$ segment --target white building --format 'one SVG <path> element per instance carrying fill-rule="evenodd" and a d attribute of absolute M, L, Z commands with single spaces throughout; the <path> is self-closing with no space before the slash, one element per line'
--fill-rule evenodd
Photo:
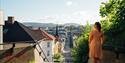
<path fill-rule="evenodd" d="M 33 30 L 42 34 L 42 36 L 46 37 L 42 40 L 40 41 L 39 42 L 39 43 L 45 54 L 45 55 L 50 62 L 53 62 L 54 51 L 54 47 L 55 39 L 57 39 L 53 36 L 49 34 L 43 30 L 39 28 L 40 29 L 35 30 Z M 36 49 L 38 47 L 40 49 L 38 45 L 37 44 Z M 43 55 L 43 54 L 42 53 L 42 55 Z"/>

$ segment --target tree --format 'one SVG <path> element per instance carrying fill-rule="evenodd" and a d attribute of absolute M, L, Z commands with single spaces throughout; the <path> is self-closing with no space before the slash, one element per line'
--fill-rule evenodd
<path fill-rule="evenodd" d="M 91 28 L 91 26 L 87 20 L 87 22 L 83 32 L 83 35 L 86 33 L 90 32 Z"/>
<path fill-rule="evenodd" d="M 102 20 L 101 21 L 101 22 L 103 29 L 105 32 L 106 38 L 107 36 L 106 42 L 109 43 L 115 47 L 119 46 L 117 47 L 125 46 L 125 37 L 124 39 L 125 33 L 125 0 L 109 0 L 109 1 L 104 3 L 103 1 L 100 7 L 100 15 L 102 18 L 106 18 Z"/>
<path fill-rule="evenodd" d="M 87 21 L 87 24 L 84 29 L 83 34 L 77 39 L 76 39 L 75 43 L 76 41 L 76 45 L 74 48 L 73 46 L 72 53 L 74 63 L 87 63 L 88 57 L 88 53 L 89 49 L 88 44 L 89 33 L 91 29 L 91 27 Z"/>
<path fill-rule="evenodd" d="M 54 55 L 54 62 L 60 63 L 62 55 L 59 53 L 55 54 Z"/>

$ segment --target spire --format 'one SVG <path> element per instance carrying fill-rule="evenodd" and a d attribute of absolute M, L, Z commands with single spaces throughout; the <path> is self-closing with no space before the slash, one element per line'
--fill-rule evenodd
<path fill-rule="evenodd" d="M 58 23 L 56 26 L 56 31 L 55 33 L 56 41 L 60 40 L 59 39 L 58 30 Z"/>
<path fill-rule="evenodd" d="M 55 37 L 58 37 L 58 23 L 56 26 L 56 30 Z"/>

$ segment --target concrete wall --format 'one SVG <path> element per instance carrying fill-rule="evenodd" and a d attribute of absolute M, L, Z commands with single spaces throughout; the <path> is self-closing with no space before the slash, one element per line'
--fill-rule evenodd
<path fill-rule="evenodd" d="M 24 53 L 24 54 L 17 55 L 19 52 L 20 51 L 26 48 L 15 48 L 14 51 L 12 55 L 6 56 L 1 59 L 0 59 L 0 63 L 31 63 L 32 62 L 32 63 L 35 62 L 34 56 L 36 56 L 34 55 L 34 49 L 33 48 Z M 1 50 L 0 52 L 2 52 L 0 53 L 0 56 L 2 56 L 1 54 L 3 53 L 7 54 L 7 53 L 5 53 L 6 50 Z M 9 54 L 9 53 L 8 54 Z"/>
<path fill-rule="evenodd" d="M 31 46 L 30 43 L 16 43 L 15 46 L 15 48 L 20 48 L 24 47 Z M 4 50 L 7 49 L 11 48 L 13 45 L 14 44 L 5 44 L 3 47 Z"/>
<path fill-rule="evenodd" d="M 43 58 L 42 57 L 43 55 L 42 56 L 39 55 L 40 50 L 37 50 L 36 48 L 31 47 L 31 45 L 27 43 L 19 43 L 15 45 L 15 47 L 13 51 L 12 55 L 6 56 L 6 57 L 5 56 L 2 56 L 3 52 L 4 54 L 8 54 L 9 52 L 5 53 L 5 51 L 6 51 L 12 47 L 12 44 L 7 44 L 7 45 L 4 45 L 4 50 L 0 50 L 0 57 L 3 57 L 2 59 L 0 59 L 0 63 L 5 63 L 6 62 L 6 63 L 44 63 Z M 18 54 L 21 51 L 25 49 L 28 50 L 24 54 L 19 54 L 19 57 Z M 11 60 L 8 59 L 12 58 Z M 13 57 L 13 58 L 12 57 Z"/>
<path fill-rule="evenodd" d="M 18 57 L 15 57 L 15 54 L 16 54 L 22 50 L 26 48 L 31 46 L 31 44 L 29 43 L 16 43 L 15 45 L 13 54 L 10 56 L 9 57 L 10 57 L 14 56 L 13 59 L 10 60 L 6 63 L 31 63 L 29 62 L 36 63 L 48 63 L 42 60 L 44 59 L 42 58 L 46 58 L 45 57 L 42 52 L 41 55 L 38 53 L 43 51 L 40 50 L 40 49 L 38 45 L 37 44 L 35 48 L 32 47 L 32 49 L 27 49 L 28 51 Z M 49 60 L 50 62 L 49 63 L 51 62 L 52 63 L 53 61 L 53 57 L 52 59 L 53 55 L 53 51 L 52 46 L 53 48 L 53 41 L 55 40 L 46 40 L 48 41 L 43 41 L 39 42 L 40 45 L 44 52 L 46 56 Z M 13 45 L 12 44 L 8 44 L 3 46 L 4 48 L 4 50 L 0 50 L 0 55 L 2 55 L 2 53 L 3 53 L 7 50 L 11 48 Z M 5 63 L 7 61 L 8 57 L 4 58 L 0 59 L 0 63 Z M 49 50 L 49 56 L 47 56 L 48 52 Z M 49 42 L 49 47 L 47 46 L 48 44 Z"/>

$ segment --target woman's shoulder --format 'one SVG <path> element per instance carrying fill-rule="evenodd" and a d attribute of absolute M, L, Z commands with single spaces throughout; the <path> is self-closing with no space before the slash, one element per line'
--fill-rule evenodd
<path fill-rule="evenodd" d="M 95 30 L 91 30 L 90 33 L 90 35 L 95 35 L 96 33 L 96 31 Z"/>
<path fill-rule="evenodd" d="M 104 34 L 104 32 L 102 31 L 99 33 Z"/>
<path fill-rule="evenodd" d="M 100 32 L 101 36 L 104 36 L 104 32 L 102 31 Z"/>

